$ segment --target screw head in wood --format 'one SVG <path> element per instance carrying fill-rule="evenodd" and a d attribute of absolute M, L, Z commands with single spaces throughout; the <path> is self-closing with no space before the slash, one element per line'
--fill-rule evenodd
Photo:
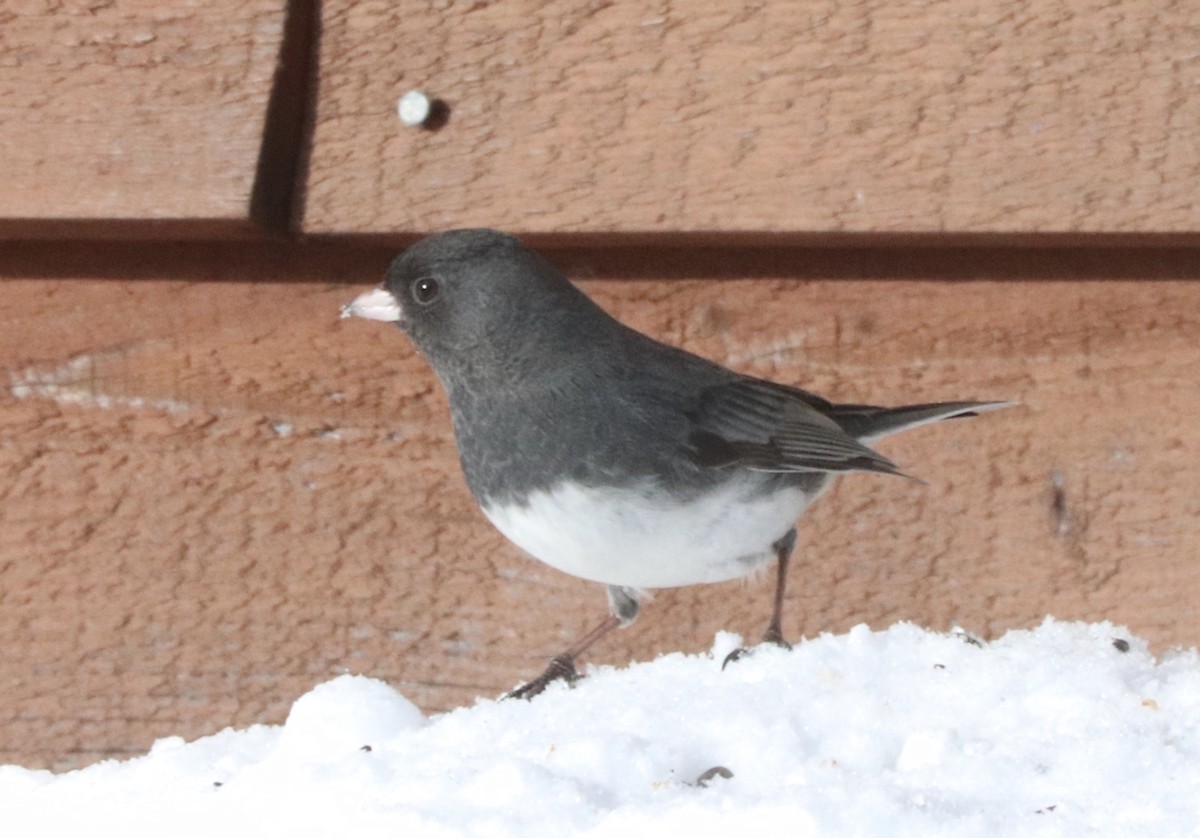
<path fill-rule="evenodd" d="M 401 123 L 407 127 L 418 127 L 424 125 L 432 114 L 433 102 L 427 94 L 419 90 L 410 90 L 398 99 L 397 112 Z"/>

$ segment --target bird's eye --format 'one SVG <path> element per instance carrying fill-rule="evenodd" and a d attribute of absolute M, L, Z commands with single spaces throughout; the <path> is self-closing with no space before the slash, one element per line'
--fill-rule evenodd
<path fill-rule="evenodd" d="M 424 277 L 416 280 L 412 286 L 412 295 L 417 304 L 426 305 L 433 302 L 440 295 L 440 287 L 437 281 L 430 277 Z"/>

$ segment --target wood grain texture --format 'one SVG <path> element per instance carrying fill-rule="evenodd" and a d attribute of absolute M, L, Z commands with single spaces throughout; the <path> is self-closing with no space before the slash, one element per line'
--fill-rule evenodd
<path fill-rule="evenodd" d="M 867 2 L 616 3 L 599 0 L 452 1 L 401 5 L 373 0 L 324 2 L 319 95 L 301 226 L 308 232 L 394 233 L 479 224 L 528 232 L 802 234 L 855 232 L 1066 233 L 1194 233 L 1200 229 L 1200 13 L 1188 0 L 1049 0 L 932 0 L 923 3 Z M 398 97 L 416 87 L 446 100 L 449 122 L 439 131 L 402 128 L 394 112 Z"/>
<path fill-rule="evenodd" d="M 208 3 L 178 0 L 150 4 L 126 0 L 16 0 L 0 8 L 0 159 L 5 183 L 0 192 L 0 236 L 43 236 L 103 233 L 134 238 L 186 234 L 221 235 L 253 229 L 252 212 L 272 90 L 283 48 L 287 3 L 283 0 Z M 271 153 L 295 156 L 285 145 Z"/>
<path fill-rule="evenodd" d="M 1 762 L 64 767 L 145 749 L 157 735 L 199 736 L 232 725 L 282 721 L 291 702 L 312 686 L 346 669 L 386 679 L 428 711 L 461 706 L 527 678 L 605 611 L 603 590 L 523 557 L 477 512 L 459 472 L 444 396 L 432 374 L 401 334 L 376 323 L 336 320 L 338 305 L 377 281 L 391 253 L 334 246 L 75 247 L 0 252 L 0 638 Z M 550 254 L 603 305 L 637 328 L 748 372 L 802 385 L 839 400 L 889 403 L 958 398 L 1014 398 L 1022 407 L 886 439 L 881 449 L 928 484 L 867 475 L 847 476 L 803 518 L 784 625 L 789 639 L 906 619 L 941 630 L 955 623 L 988 637 L 1054 617 L 1124 623 L 1159 649 L 1200 644 L 1200 563 L 1199 394 L 1195 386 L 1200 267 L 1193 252 L 823 252 L 582 252 Z M 678 650 L 704 651 L 718 629 L 758 637 L 769 612 L 770 584 L 734 582 L 657 592 L 636 625 L 603 642 L 588 662 L 620 664 Z"/>

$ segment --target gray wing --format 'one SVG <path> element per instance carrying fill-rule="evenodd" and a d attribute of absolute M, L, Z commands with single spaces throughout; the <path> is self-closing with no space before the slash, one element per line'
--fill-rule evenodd
<path fill-rule="evenodd" d="M 843 429 L 830 415 L 835 406 L 821 398 L 801 390 L 750 378 L 744 378 L 706 388 L 702 391 L 697 408 L 689 414 L 689 440 L 696 463 L 709 467 L 740 467 L 757 471 L 780 472 L 831 472 L 864 471 L 901 475 L 899 468 L 890 460 L 861 443 Z"/>

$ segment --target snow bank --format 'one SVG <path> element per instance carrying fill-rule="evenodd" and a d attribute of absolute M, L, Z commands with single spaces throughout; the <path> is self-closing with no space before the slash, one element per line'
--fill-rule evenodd
<path fill-rule="evenodd" d="M 710 655 L 667 655 L 651 663 L 595 670 L 575 687 L 557 686 L 531 702 L 481 700 L 474 706 L 426 719 L 410 702 L 379 681 L 348 675 L 318 686 L 296 702 L 284 726 L 225 731 L 197 741 L 161 739 L 146 756 L 61 774 L 0 766 L 0 822 L 6 835 L 338 836 L 725 835 L 733 834 L 1019 835 L 1194 835 L 1200 822 L 1200 660 L 1195 651 L 1174 653 L 1157 662 L 1121 628 L 1049 621 L 1034 631 L 1015 631 L 984 647 L 903 624 L 878 633 L 864 628 L 806 641 L 790 652 L 767 647 L 721 670 L 721 661 L 739 639 L 719 634 Z"/>

